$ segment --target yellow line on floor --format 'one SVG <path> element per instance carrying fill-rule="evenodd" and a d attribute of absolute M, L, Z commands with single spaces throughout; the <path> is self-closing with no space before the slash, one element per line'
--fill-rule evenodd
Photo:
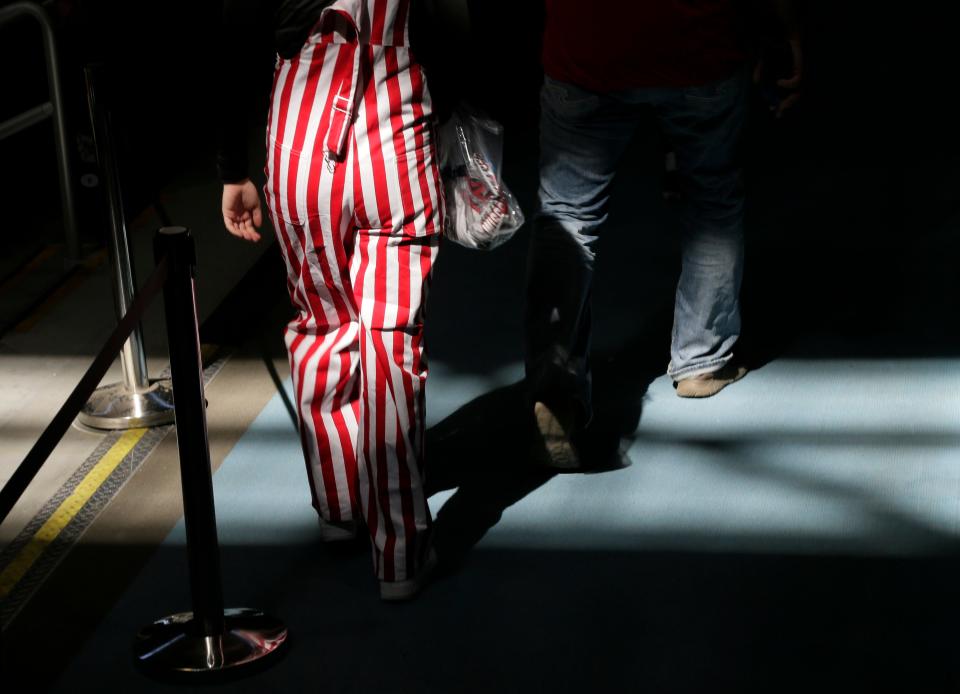
<path fill-rule="evenodd" d="M 87 474 L 72 493 L 67 497 L 18 554 L 0 574 L 0 599 L 6 598 L 13 590 L 17 584 L 42 555 L 46 547 L 54 541 L 85 505 L 97 492 L 101 486 L 146 433 L 146 427 L 126 431 Z"/>

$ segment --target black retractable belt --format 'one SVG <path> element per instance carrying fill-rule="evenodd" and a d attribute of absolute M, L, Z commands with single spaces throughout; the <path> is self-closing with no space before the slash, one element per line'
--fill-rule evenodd
<path fill-rule="evenodd" d="M 287 630 L 281 622 L 256 610 L 245 608 L 223 610 L 220 564 L 206 418 L 194 284 L 195 250 L 189 230 L 183 227 L 164 227 L 158 231 L 155 240 L 155 253 L 159 263 L 165 257 L 168 269 L 164 298 L 174 396 L 193 611 L 168 616 L 143 629 L 136 638 L 134 649 L 136 663 L 149 674 L 162 678 L 186 676 L 231 674 L 278 654 L 286 642 Z"/>
<path fill-rule="evenodd" d="M 131 304 L 129 309 L 123 317 L 73 391 L 0 492 L 0 523 L 4 520 L 65 434 L 76 417 L 112 364 L 117 354 L 133 329 L 139 322 L 144 312 L 160 289 L 166 277 L 166 261 L 161 259 L 156 269 Z"/>

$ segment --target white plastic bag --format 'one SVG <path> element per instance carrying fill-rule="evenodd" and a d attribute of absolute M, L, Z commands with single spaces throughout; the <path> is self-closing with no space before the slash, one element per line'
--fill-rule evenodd
<path fill-rule="evenodd" d="M 446 123 L 439 130 L 439 157 L 446 198 L 446 218 L 444 232 L 449 239 L 468 248 L 490 250 L 509 240 L 524 221 L 524 216 L 515 198 L 503 182 L 501 176 L 503 144 L 503 126 L 465 104 L 460 104 Z"/>

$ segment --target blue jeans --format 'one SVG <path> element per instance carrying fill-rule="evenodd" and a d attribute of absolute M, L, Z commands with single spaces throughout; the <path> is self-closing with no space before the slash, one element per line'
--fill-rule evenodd
<path fill-rule="evenodd" d="M 540 207 L 533 224 L 527 279 L 526 336 L 526 374 L 533 398 L 553 403 L 560 399 L 579 404 L 584 423 L 591 416 L 589 363 L 591 292 L 597 233 L 607 218 L 610 189 L 621 158 L 644 111 L 651 111 L 675 153 L 682 194 L 682 269 L 676 295 L 669 375 L 675 379 L 715 371 L 730 361 L 740 330 L 739 296 L 743 261 L 743 193 L 738 157 L 749 83 L 747 71 L 740 71 L 733 77 L 706 85 L 684 88 L 644 88 L 606 94 L 593 93 L 547 77 L 541 92 Z"/>

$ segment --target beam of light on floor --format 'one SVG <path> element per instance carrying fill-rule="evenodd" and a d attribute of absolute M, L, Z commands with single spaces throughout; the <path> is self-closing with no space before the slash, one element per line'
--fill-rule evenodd
<path fill-rule="evenodd" d="M 880 554 L 936 553 L 956 542 L 960 516 L 960 360 L 777 361 L 713 398 L 697 402 L 677 398 L 666 376 L 653 381 L 644 398 L 641 422 L 625 445 L 632 463 L 628 468 L 600 474 L 557 476 L 505 510 L 501 521 L 487 532 L 479 547 L 494 547 L 646 551 L 659 550 Z M 298 441 L 278 393 L 224 462 L 214 481 L 222 544 L 316 544 L 316 527 Z M 488 376 L 460 373 L 434 361 L 428 395 L 431 425 L 483 394 L 515 382 L 523 372 L 517 363 Z M 430 498 L 435 514 L 452 495 L 453 489 Z M 167 542 L 182 543 L 182 525 Z"/>

